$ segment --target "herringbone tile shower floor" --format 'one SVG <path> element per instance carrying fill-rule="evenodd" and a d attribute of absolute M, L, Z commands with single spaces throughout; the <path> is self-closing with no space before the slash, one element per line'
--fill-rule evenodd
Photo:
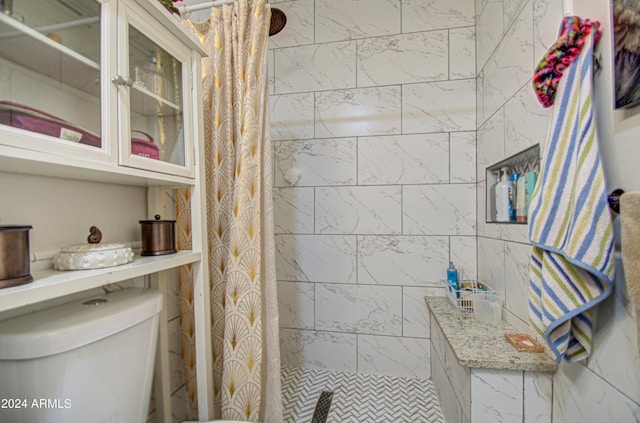
<path fill-rule="evenodd" d="M 281 372 L 284 423 L 311 423 L 316 403 L 322 390 L 334 392 L 326 422 L 331 423 L 445 423 L 438 401 L 434 385 L 431 381 L 422 379 L 376 375 L 354 374 L 314 369 L 304 369 L 283 366 Z"/>

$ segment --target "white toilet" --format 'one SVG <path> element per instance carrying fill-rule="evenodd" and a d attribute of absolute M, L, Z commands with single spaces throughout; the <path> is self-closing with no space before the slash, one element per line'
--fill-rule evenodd
<path fill-rule="evenodd" d="M 115 422 L 130 423 L 146 421 L 148 411 L 154 365 L 159 314 L 162 307 L 162 297 L 159 291 L 130 288 L 85 300 L 81 300 L 0 322 L 0 422 L 33 423 L 41 422 L 80 423 Z"/>

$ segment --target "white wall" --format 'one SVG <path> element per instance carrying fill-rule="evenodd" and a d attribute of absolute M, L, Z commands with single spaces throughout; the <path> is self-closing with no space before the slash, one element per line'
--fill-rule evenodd
<path fill-rule="evenodd" d="M 534 67 L 556 38 L 562 14 L 561 1 L 541 0 L 506 2 L 499 0 L 477 0 L 478 129 L 478 192 L 484 191 L 483 167 L 503 159 L 531 144 L 544 143 L 550 110 L 539 107 L 531 86 L 531 77 Z M 628 300 L 620 268 L 613 295 L 600 306 L 592 354 L 586 362 L 571 365 L 561 364 L 554 378 L 553 391 L 553 421 L 557 423 L 588 422 L 625 422 L 640 421 L 640 359 L 637 351 L 635 313 Z M 628 191 L 639 190 L 640 180 L 637 159 L 640 155 L 640 121 L 635 110 L 614 112 L 612 108 L 612 76 L 610 6 L 607 0 L 574 0 L 576 15 L 598 20 L 603 24 L 603 35 L 598 47 L 603 59 L 604 69 L 596 79 L 595 104 L 597 114 L 601 150 L 609 191 L 619 187 Z M 481 279 L 498 280 L 503 283 L 509 320 L 523 330 L 528 330 L 528 259 L 531 250 L 525 228 L 502 225 L 488 225 L 480 223 L 478 229 L 478 272 Z M 514 82 L 506 81 L 505 75 L 515 75 Z M 478 210 L 483 210 L 480 196 Z"/>

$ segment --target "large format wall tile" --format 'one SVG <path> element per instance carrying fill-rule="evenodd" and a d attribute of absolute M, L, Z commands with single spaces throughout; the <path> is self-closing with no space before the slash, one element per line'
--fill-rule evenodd
<path fill-rule="evenodd" d="M 443 30 L 364 39 L 357 42 L 357 76 L 359 87 L 374 86 L 408 83 L 414 83 L 448 79 L 449 68 L 448 51 L 448 32 Z"/>
<path fill-rule="evenodd" d="M 278 299 L 279 323 L 281 328 L 314 329 L 314 283 L 285 282 L 281 281 L 278 284 Z"/>
<path fill-rule="evenodd" d="M 404 133 L 463 131 L 476 130 L 476 113 L 475 109 L 476 101 L 476 83 L 475 79 L 460 80 L 404 85 L 402 93 L 402 125 Z"/>
<path fill-rule="evenodd" d="M 280 329 L 281 363 L 287 366 L 306 368 L 320 368 L 353 373 L 357 373 L 356 335 L 352 334 L 288 329 Z"/>
<path fill-rule="evenodd" d="M 505 307 L 512 311 L 524 322 L 528 322 L 528 316 L 529 306 L 528 302 L 529 296 L 529 263 L 532 250 L 531 245 L 508 242 L 505 248 L 505 299 Z"/>
<path fill-rule="evenodd" d="M 355 65 L 356 49 L 356 41 L 319 44 L 279 49 L 275 50 L 275 90 L 277 94 L 337 89 L 352 88 L 356 86 L 356 69 Z"/>
<path fill-rule="evenodd" d="M 444 133 L 437 134 L 401 135 L 374 137 L 358 137 L 358 185 L 396 184 L 443 183 L 449 182 L 449 142 L 448 135 Z"/>
<path fill-rule="evenodd" d="M 450 236 L 450 261 L 453 261 L 459 272 L 459 279 L 477 279 L 477 241 L 475 236 Z M 444 279 L 446 275 L 445 271 L 441 270 L 438 274 L 439 279 Z"/>
<path fill-rule="evenodd" d="M 301 177 L 295 186 L 342 185 L 356 185 L 356 162 L 357 158 L 355 138 L 344 138 L 340 139 L 322 139 L 278 142 L 275 146 L 275 186 L 291 186 L 285 178 L 286 173 L 293 167 L 301 171 Z"/>
<path fill-rule="evenodd" d="M 454 1 L 446 0 L 433 0 L 429 1 L 413 0 L 402 0 L 402 26 L 403 32 L 412 32 L 456 27 L 471 26 L 475 24 L 475 4 L 474 0 L 458 0 Z"/>
<path fill-rule="evenodd" d="M 478 72 L 482 69 L 502 39 L 503 35 L 503 4 L 502 0 L 485 0 L 485 4 L 483 5 L 482 9 L 477 11 L 478 15 L 476 23 L 476 49 L 477 63 L 476 68 Z"/>
<path fill-rule="evenodd" d="M 445 236 L 359 236 L 357 248 L 358 254 L 358 283 L 367 283 L 393 285 L 425 286 L 433 284 L 431 275 L 441 274 L 447 266 L 449 259 L 449 239 Z"/>
<path fill-rule="evenodd" d="M 370 37 L 375 36 L 396 34 L 400 33 L 400 3 L 396 0 L 315 0 L 315 38 L 317 43 L 323 43 L 335 41 Z"/>
<path fill-rule="evenodd" d="M 271 139 L 274 141 L 280 140 L 314 138 L 314 93 L 302 93 L 300 94 L 270 95 L 269 99 L 270 107 L 270 117 Z"/>
<path fill-rule="evenodd" d="M 402 304 L 402 335 L 406 337 L 426 338 L 430 338 L 430 321 L 428 308 L 425 302 L 425 296 L 433 294 L 434 288 L 418 287 L 402 287 L 402 293 L 403 297 Z"/>
<path fill-rule="evenodd" d="M 476 53 L 475 44 L 476 40 L 474 27 L 467 27 L 465 28 L 457 28 L 449 30 L 449 60 L 450 64 L 449 75 L 449 79 L 455 79 L 476 78 Z"/>
<path fill-rule="evenodd" d="M 523 421 L 523 371 L 517 371 L 485 369 L 474 368 L 471 372 L 471 399 L 471 415 L 474 422 L 510 423 Z"/>
<path fill-rule="evenodd" d="M 401 287 L 334 284 L 316 284 L 315 301 L 316 318 L 315 327 L 319 330 L 365 334 L 393 335 L 400 336 L 402 331 L 402 309 Z"/>
<path fill-rule="evenodd" d="M 278 280 L 318 282 L 356 283 L 356 236 L 301 235 L 276 235 L 276 268 Z"/>
<path fill-rule="evenodd" d="M 401 130 L 401 86 L 385 86 L 387 87 L 364 88 L 345 90 L 317 92 L 315 102 L 316 119 L 315 124 L 315 136 L 325 138 L 338 137 L 399 134 Z"/>
<path fill-rule="evenodd" d="M 476 170 L 475 166 L 476 160 L 476 132 L 452 132 L 450 135 L 450 144 L 449 148 L 450 156 L 450 182 L 455 183 L 476 182 Z"/>
<path fill-rule="evenodd" d="M 316 201 L 315 206 L 316 222 L 315 227 L 316 233 L 323 234 L 399 234 L 401 230 L 401 186 L 361 186 L 359 187 L 316 187 Z"/>
<path fill-rule="evenodd" d="M 553 373 L 535 372 L 526 371 L 524 374 L 524 402 L 523 406 L 524 412 L 524 422 L 547 423 L 552 423 L 552 407 L 553 385 Z"/>
<path fill-rule="evenodd" d="M 309 234 L 313 234 L 314 230 L 314 191 L 312 187 L 306 188 L 273 188 L 274 222 L 275 233 Z"/>
<path fill-rule="evenodd" d="M 405 377 L 426 378 L 430 377 L 429 358 L 429 349 L 428 340 L 385 336 L 357 335 L 358 349 L 358 373 L 379 374 Z"/>
<path fill-rule="evenodd" d="M 488 285 L 501 295 L 504 300 L 505 292 L 505 241 L 486 238 L 478 238 L 478 272 L 479 280 Z"/>
<path fill-rule="evenodd" d="M 505 136 L 505 156 L 509 157 L 533 145 L 539 143 L 541 147 L 541 152 L 546 143 L 547 131 L 551 109 L 542 107 L 538 101 L 533 89 L 532 84 L 525 84 L 525 86 L 512 98 L 507 102 L 504 108 Z"/>
<path fill-rule="evenodd" d="M 268 38 L 268 47 L 273 48 L 312 44 L 314 41 L 314 0 L 297 0 L 280 2 L 275 7 L 283 11 L 287 17 L 285 29 L 279 33 Z"/>
<path fill-rule="evenodd" d="M 453 184 L 449 185 L 435 185 L 403 186 L 403 233 L 407 234 L 440 235 L 475 235 L 476 207 L 476 189 L 475 184 Z"/>

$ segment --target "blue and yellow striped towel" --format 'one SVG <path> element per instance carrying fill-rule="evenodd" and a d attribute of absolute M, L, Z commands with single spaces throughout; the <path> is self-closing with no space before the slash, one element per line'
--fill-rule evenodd
<path fill-rule="evenodd" d="M 614 246 L 612 218 L 609 211 L 604 176 L 598 148 L 598 142 L 592 105 L 593 53 L 593 31 L 589 35 L 579 56 L 569 67 L 559 85 L 550 125 L 547 144 L 541 164 L 540 175 L 531 199 L 529 222 L 529 234 L 533 249 L 530 265 L 529 313 L 531 326 L 545 338 L 559 363 L 563 358 L 570 363 L 587 357 L 591 351 L 595 313 L 594 306 L 610 295 L 615 268 L 613 252 Z"/>

